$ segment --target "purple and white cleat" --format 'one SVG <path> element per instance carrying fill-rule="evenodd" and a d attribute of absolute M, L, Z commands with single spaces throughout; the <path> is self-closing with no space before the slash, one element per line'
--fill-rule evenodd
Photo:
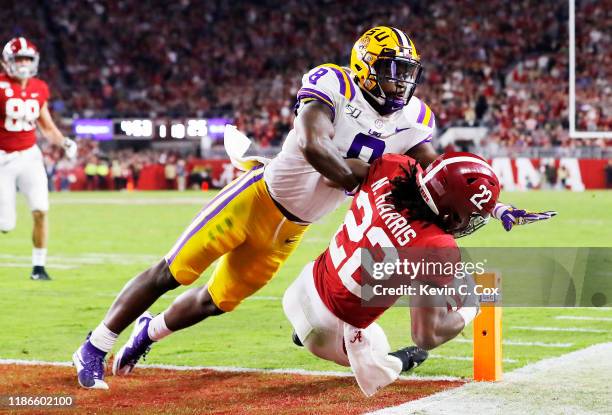
<path fill-rule="evenodd" d="M 127 342 L 117 353 L 113 362 L 112 371 L 113 375 L 122 376 L 128 375 L 134 368 L 140 358 L 144 358 L 149 351 L 153 342 L 148 335 L 148 329 L 150 321 L 154 317 L 148 312 L 144 312 L 137 320 L 131 335 Z"/>
<path fill-rule="evenodd" d="M 105 359 L 106 353 L 93 346 L 89 340 L 89 334 L 86 340 L 75 352 L 72 357 L 75 366 L 77 371 L 78 382 L 83 388 L 92 389 L 109 389 L 108 384 L 104 381 Z"/>

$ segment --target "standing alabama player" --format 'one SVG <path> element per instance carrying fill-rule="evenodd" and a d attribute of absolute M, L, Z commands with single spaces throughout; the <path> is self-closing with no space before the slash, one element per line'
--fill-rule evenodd
<path fill-rule="evenodd" d="M 30 278 L 34 280 L 50 280 L 45 268 L 48 235 L 47 214 L 49 208 L 47 178 L 41 152 L 36 143 L 35 129 L 37 124 L 42 134 L 52 143 L 64 147 L 67 157 L 75 157 L 77 149 L 75 142 L 63 136 L 51 118 L 48 107 L 49 88 L 45 82 L 35 77 L 38 69 L 39 53 L 34 45 L 22 36 L 8 41 L 2 52 L 2 63 L 5 73 L 0 74 L 0 231 L 7 232 L 16 226 L 16 191 L 19 190 L 25 196 L 32 214 L 34 223 L 32 237 L 33 244 L 32 259 L 33 268 Z"/>

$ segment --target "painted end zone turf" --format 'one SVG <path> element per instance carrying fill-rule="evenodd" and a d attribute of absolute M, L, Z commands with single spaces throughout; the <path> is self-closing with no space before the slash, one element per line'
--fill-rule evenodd
<path fill-rule="evenodd" d="M 98 413 L 144 414 L 192 414 L 196 413 L 237 414 L 357 414 L 399 404 L 462 385 L 463 381 L 428 381 L 400 380 L 385 388 L 372 398 L 366 398 L 361 392 L 352 377 L 342 376 L 299 375 L 286 373 L 214 371 L 205 369 L 185 371 L 155 369 L 139 370 L 128 377 L 108 377 L 110 391 L 97 391 L 85 390 L 77 386 L 74 368 L 65 366 L 0 364 L 0 395 L 72 396 L 75 403 L 73 407 L 66 409 L 53 409 L 53 414 Z M 41 413 L 40 408 L 19 409 L 18 414 Z"/>

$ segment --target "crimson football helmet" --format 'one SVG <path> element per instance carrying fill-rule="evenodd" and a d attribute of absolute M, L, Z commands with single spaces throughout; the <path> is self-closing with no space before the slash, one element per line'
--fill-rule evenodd
<path fill-rule="evenodd" d="M 39 57 L 40 59 L 39 53 L 35 45 L 24 37 L 17 37 L 10 40 L 5 46 L 2 53 L 2 64 L 6 72 L 10 77 L 22 80 L 34 77 L 38 71 Z M 17 59 L 23 57 L 32 59 L 28 62 L 17 62 Z"/>
<path fill-rule="evenodd" d="M 440 156 L 423 171 L 417 173 L 417 183 L 422 197 L 434 213 L 440 217 L 446 231 L 453 234 L 457 238 L 470 234 L 486 224 L 499 196 L 500 188 L 498 179 L 491 167 L 485 160 L 474 154 L 466 152 L 450 152 Z"/>

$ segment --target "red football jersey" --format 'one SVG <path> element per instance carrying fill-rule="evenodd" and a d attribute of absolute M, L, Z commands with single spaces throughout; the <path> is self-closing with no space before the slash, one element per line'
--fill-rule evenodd
<path fill-rule="evenodd" d="M 393 154 L 387 154 L 375 161 L 371 166 L 368 176 L 359 193 L 355 197 L 343 223 L 332 238 L 329 248 L 316 260 L 314 267 L 315 286 L 322 300 L 329 310 L 340 319 L 357 327 L 366 328 L 400 297 L 392 298 L 386 306 L 363 306 L 360 291 L 362 285 L 361 270 L 361 250 L 381 248 L 448 248 L 454 254 L 459 252 L 453 236 L 446 233 L 438 226 L 420 221 L 411 220 L 408 212 L 399 213 L 387 199 L 391 190 L 390 180 L 403 173 L 399 166 L 414 165 L 415 161 L 408 156 Z M 452 281 L 452 276 L 447 280 L 427 280 L 422 277 L 416 277 L 420 280 L 438 285 L 446 285 Z"/>
<path fill-rule="evenodd" d="M 11 78 L 3 72 L 0 76 L 0 150 L 8 152 L 25 150 L 36 144 L 36 122 L 39 117 L 41 109 L 49 96 L 49 89 L 45 82 L 37 78 L 30 78 L 23 90 L 19 81 Z"/>

